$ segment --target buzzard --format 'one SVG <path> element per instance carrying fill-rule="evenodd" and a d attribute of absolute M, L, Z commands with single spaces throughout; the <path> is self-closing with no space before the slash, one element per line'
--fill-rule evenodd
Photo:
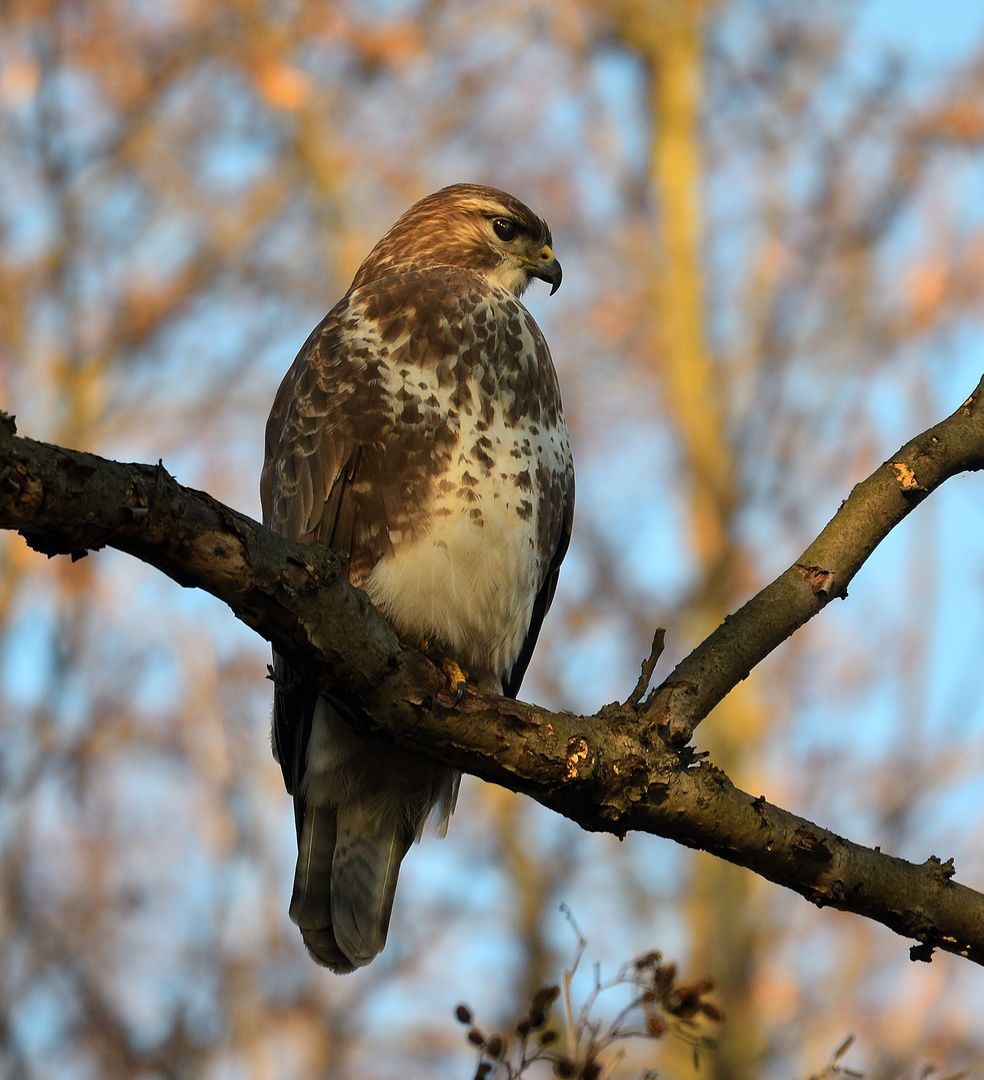
<path fill-rule="evenodd" d="M 374 247 L 357 272 L 350 289 L 307 339 L 279 388 L 267 425 L 261 492 L 264 522 L 279 533 L 299 541 L 319 541 L 348 556 L 347 577 L 366 593 L 404 641 L 439 659 L 459 692 L 467 675 L 482 690 L 516 696 L 552 596 L 570 536 L 574 495 L 573 467 L 556 375 L 544 336 L 519 299 L 534 278 L 560 286 L 561 272 L 547 224 L 505 191 L 459 183 L 438 191 L 412 206 Z M 326 699 L 298 684 L 283 659 L 274 654 L 273 748 L 294 803 L 299 848 L 290 911 L 313 958 L 340 974 L 368 964 L 385 944 L 400 863 L 431 813 L 442 835 L 453 807 L 460 775 L 447 767 L 355 733 Z"/>

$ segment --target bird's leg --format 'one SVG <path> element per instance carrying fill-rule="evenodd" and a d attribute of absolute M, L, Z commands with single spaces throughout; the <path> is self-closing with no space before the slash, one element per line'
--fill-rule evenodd
<path fill-rule="evenodd" d="M 464 697 L 469 673 L 461 668 L 454 660 L 447 656 L 443 652 L 432 639 L 427 639 L 423 645 L 422 650 L 442 671 L 448 679 L 451 692 L 455 696 L 456 704 L 460 703 Z"/>
<path fill-rule="evenodd" d="M 455 660 L 445 657 L 440 665 L 442 670 L 449 679 L 450 688 L 456 699 L 456 704 L 461 702 L 465 696 L 466 684 L 468 673 L 459 667 Z"/>

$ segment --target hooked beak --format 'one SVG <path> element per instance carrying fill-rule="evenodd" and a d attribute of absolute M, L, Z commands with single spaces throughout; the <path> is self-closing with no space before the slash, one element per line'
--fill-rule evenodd
<path fill-rule="evenodd" d="M 549 246 L 545 245 L 539 251 L 539 260 L 532 270 L 533 276 L 550 283 L 552 287 L 550 295 L 554 294 L 561 285 L 562 277 L 562 268 Z"/>

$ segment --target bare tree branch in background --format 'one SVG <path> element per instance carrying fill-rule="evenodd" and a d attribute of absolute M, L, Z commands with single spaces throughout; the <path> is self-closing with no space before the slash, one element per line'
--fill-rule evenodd
<path fill-rule="evenodd" d="M 183 585 L 208 590 L 289 658 L 301 676 L 343 706 L 356 726 L 533 798 L 588 829 L 622 836 L 631 829 L 650 832 L 720 856 L 800 893 L 815 903 L 865 915 L 920 943 L 912 951 L 913 959 L 929 959 L 935 947 L 984 964 L 984 895 L 955 883 L 953 865 L 933 856 L 921 867 L 858 845 L 736 788 L 723 772 L 686 745 L 696 725 L 759 661 L 835 597 L 847 597 L 847 585 L 882 539 L 923 499 L 954 474 L 984 468 L 984 379 L 969 399 L 947 419 L 913 439 L 856 488 L 821 534 L 796 563 L 714 631 L 645 701 L 606 706 L 591 717 L 554 712 L 474 691 L 456 709 L 439 673 L 421 654 L 404 646 L 363 594 L 346 583 L 336 554 L 321 546 L 291 543 L 203 493 L 180 487 L 161 466 L 127 465 L 17 437 L 11 417 L 0 424 L 0 527 L 18 530 L 38 552 L 79 557 L 107 545 L 136 556 Z"/>

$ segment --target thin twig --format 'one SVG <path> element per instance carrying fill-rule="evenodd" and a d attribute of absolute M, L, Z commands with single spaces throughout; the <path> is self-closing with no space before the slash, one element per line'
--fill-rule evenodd
<path fill-rule="evenodd" d="M 657 628 L 654 634 L 651 650 L 648 658 L 641 664 L 641 673 L 634 689 L 624 704 L 633 707 L 638 706 L 650 683 L 659 659 L 664 649 L 665 635 L 665 628 Z"/>

